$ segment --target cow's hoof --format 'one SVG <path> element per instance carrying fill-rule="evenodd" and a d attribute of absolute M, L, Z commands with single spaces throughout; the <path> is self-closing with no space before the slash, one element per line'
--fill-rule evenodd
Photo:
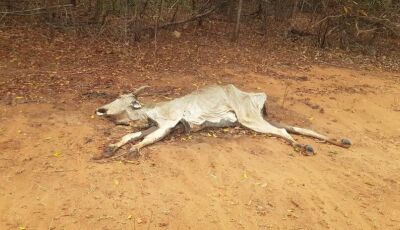
<path fill-rule="evenodd" d="M 305 154 L 306 156 L 310 156 L 315 155 L 315 152 L 312 146 L 311 145 L 307 145 L 303 148 L 305 149 Z"/>
<path fill-rule="evenodd" d="M 112 146 L 107 146 L 101 154 L 98 154 L 92 157 L 92 160 L 100 160 L 106 158 L 112 157 L 115 153 L 117 149 L 116 147 Z"/>
<path fill-rule="evenodd" d="M 112 157 L 115 153 L 117 149 L 115 146 L 107 146 L 103 152 L 103 158 L 107 158 Z"/>
<path fill-rule="evenodd" d="M 345 146 L 343 147 L 349 147 L 353 144 L 352 143 L 349 139 L 344 138 L 342 139 L 341 140 L 341 144 Z"/>
<path fill-rule="evenodd" d="M 100 160 L 104 158 L 103 154 L 96 154 L 98 155 L 94 155 L 92 158 L 92 160 Z"/>
<path fill-rule="evenodd" d="M 127 158 L 130 160 L 134 160 L 139 158 L 140 156 L 139 150 L 136 148 L 132 148 L 128 151 Z"/>

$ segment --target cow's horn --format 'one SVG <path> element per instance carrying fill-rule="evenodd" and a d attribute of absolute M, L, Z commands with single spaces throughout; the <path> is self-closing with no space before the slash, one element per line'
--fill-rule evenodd
<path fill-rule="evenodd" d="M 141 91 L 143 91 L 145 89 L 151 87 L 149 86 L 145 85 L 147 86 L 142 86 L 133 91 L 134 96 L 135 95 L 139 95 L 137 94 L 141 93 Z"/>

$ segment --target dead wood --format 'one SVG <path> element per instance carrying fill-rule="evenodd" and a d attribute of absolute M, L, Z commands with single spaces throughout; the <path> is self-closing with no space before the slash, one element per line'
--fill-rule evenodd
<path fill-rule="evenodd" d="M 68 7 L 72 7 L 75 5 L 71 4 L 66 4 L 64 5 L 60 5 L 50 6 L 46 7 L 29 9 L 25 10 L 11 11 L 6 11 L 0 12 L 0 14 L 18 15 L 32 15 L 46 13 L 49 9 L 64 8 Z"/>

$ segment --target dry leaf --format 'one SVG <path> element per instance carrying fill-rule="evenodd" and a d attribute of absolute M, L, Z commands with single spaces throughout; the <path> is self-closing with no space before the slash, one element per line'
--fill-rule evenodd
<path fill-rule="evenodd" d="M 264 183 L 260 186 L 263 188 L 267 187 L 267 183 Z"/>
<path fill-rule="evenodd" d="M 181 37 L 181 33 L 177 31 L 174 31 L 173 34 L 176 38 L 180 38 Z"/>

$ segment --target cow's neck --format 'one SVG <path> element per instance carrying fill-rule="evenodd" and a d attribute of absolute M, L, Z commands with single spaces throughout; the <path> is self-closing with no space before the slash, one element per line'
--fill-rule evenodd
<path fill-rule="evenodd" d="M 144 107 L 144 108 L 137 110 L 131 110 L 127 111 L 127 114 L 129 119 L 134 121 L 135 120 L 147 120 L 148 118 L 148 114 L 147 116 L 148 110 L 148 108 Z"/>

